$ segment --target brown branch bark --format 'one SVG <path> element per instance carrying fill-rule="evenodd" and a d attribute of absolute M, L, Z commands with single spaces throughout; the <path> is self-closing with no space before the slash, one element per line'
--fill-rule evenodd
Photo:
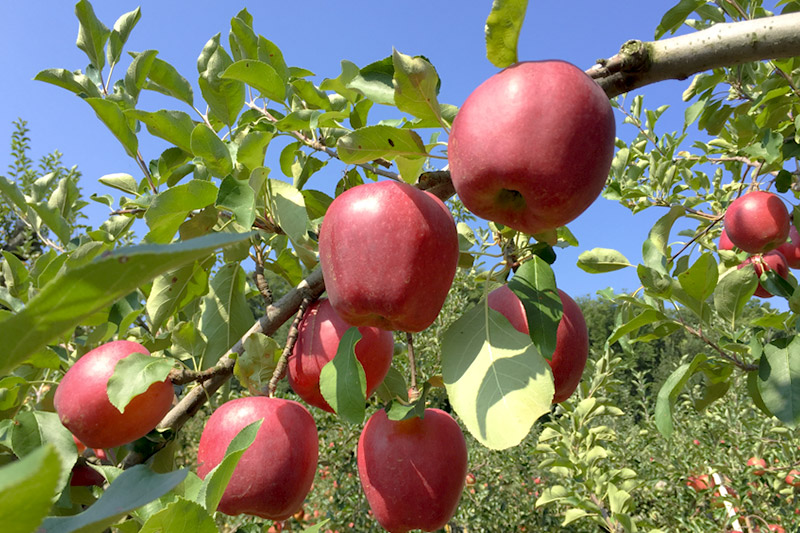
<path fill-rule="evenodd" d="M 288 358 L 293 350 L 298 338 L 299 332 L 299 326 L 309 305 L 315 298 L 305 295 L 296 313 L 295 318 L 288 332 L 285 346 L 268 385 L 268 392 L 270 397 L 274 396 L 275 391 L 278 383 L 284 374 L 288 362 Z"/>

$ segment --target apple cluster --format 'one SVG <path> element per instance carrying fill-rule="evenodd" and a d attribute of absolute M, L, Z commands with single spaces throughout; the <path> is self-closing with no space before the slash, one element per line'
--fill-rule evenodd
<path fill-rule="evenodd" d="M 765 271 L 772 271 L 782 278 L 788 278 L 790 269 L 800 269 L 800 236 L 793 224 L 786 206 L 779 196 L 772 193 L 755 190 L 736 199 L 728 206 L 724 218 L 724 228 L 717 247 L 721 250 L 731 250 L 737 248 L 750 254 L 737 268 L 741 269 L 747 265 L 752 264 L 758 277 Z M 754 294 L 762 298 L 768 298 L 773 296 L 760 282 Z"/>

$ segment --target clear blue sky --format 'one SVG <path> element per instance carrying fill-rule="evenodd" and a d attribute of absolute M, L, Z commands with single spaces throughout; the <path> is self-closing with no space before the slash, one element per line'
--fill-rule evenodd
<path fill-rule="evenodd" d="M 442 79 L 440 101 L 460 106 L 471 90 L 498 70 L 486 60 L 483 36 L 484 22 L 491 6 L 491 0 L 406 0 L 402 2 L 317 0 L 302 2 L 263 0 L 246 6 L 253 16 L 255 30 L 280 46 L 288 64 L 303 67 L 317 73 L 317 81 L 340 74 L 340 61 L 345 58 L 361 66 L 390 55 L 393 47 L 404 53 L 429 57 Z M 75 45 L 78 26 L 73 2 L 62 0 L 0 1 L 0 70 L 3 74 L 0 84 L 0 174 L 11 161 L 7 149 L 14 119 L 21 117 L 30 123 L 34 159 L 56 149 L 62 152 L 67 166 L 77 164 L 82 172 L 84 194 L 111 192 L 97 183 L 99 176 L 122 171 L 139 177 L 138 169 L 85 103 L 68 91 L 31 79 L 43 68 L 85 69 L 88 59 Z M 675 0 L 579 0 L 560 2 L 531 0 L 520 40 L 519 55 L 521 60 L 564 59 L 586 70 L 599 58 L 612 56 L 626 40 L 633 39 L 651 40 L 662 14 L 674 4 Z M 95 13 L 110 28 L 118 16 L 141 5 L 142 17 L 128 42 L 126 50 L 158 49 L 159 57 L 173 64 L 196 88 L 196 60 L 205 42 L 220 31 L 226 44 L 231 18 L 244 6 L 243 2 L 114 1 L 94 0 Z M 632 290 L 640 285 L 632 268 L 614 274 L 590 275 L 574 266 L 579 252 L 596 247 L 617 248 L 634 263 L 640 262 L 642 244 L 651 225 L 663 212 L 651 210 L 635 216 L 613 202 L 599 198 L 591 208 L 569 226 L 580 242 L 580 247 L 560 251 L 555 267 L 558 286 L 574 296 L 588 295 L 608 286 Z M 663 122 L 671 130 L 681 128 L 684 107 L 679 97 L 690 81 L 663 83 L 640 90 L 648 107 L 672 104 Z M 167 107 L 187 111 L 180 102 L 144 91 L 138 107 L 151 111 Z M 332 163 L 310 181 L 308 187 L 325 189 L 318 180 L 339 180 L 342 166 Z M 157 158 L 164 146 L 140 134 L 141 149 L 146 160 Z M 90 224 L 97 226 L 106 216 L 106 208 L 98 205 L 90 210 Z M 618 117 L 618 135 L 628 140 L 636 133 Z M 115 72 L 115 79 L 123 75 L 127 62 Z"/>

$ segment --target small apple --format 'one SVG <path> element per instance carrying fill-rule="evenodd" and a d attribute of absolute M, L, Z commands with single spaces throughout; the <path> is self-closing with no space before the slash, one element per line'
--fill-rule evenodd
<path fill-rule="evenodd" d="M 319 238 L 319 258 L 329 300 L 336 311 L 348 324 L 355 326 L 372 326 L 387 330 L 418 332 L 430 326 L 438 315 L 454 278 L 459 256 L 458 235 L 452 215 L 437 197 L 407 184 L 393 181 L 384 181 L 356 186 L 340 194 L 331 204 L 322 223 Z"/>
<path fill-rule="evenodd" d="M 759 467 L 754 469 L 750 472 L 756 476 L 762 476 L 765 472 L 764 468 L 766 468 L 767 464 L 765 460 L 754 456 L 749 459 L 747 463 L 747 467 Z"/>
<path fill-rule="evenodd" d="M 588 357 L 589 347 L 588 330 L 580 308 L 569 295 L 560 290 L 558 291 L 563 307 L 563 314 L 557 329 L 555 351 L 549 363 L 553 373 L 555 391 L 553 403 L 563 402 L 573 394 L 579 383 Z M 488 306 L 504 315 L 515 329 L 529 335 L 527 319 L 523 304 L 506 284 L 488 294 Z"/>
<path fill-rule="evenodd" d="M 757 276 L 760 277 L 764 269 L 773 271 L 782 278 L 786 279 L 789 274 L 789 268 L 785 258 L 781 252 L 774 250 L 765 254 L 761 255 L 750 256 L 737 267 L 739 270 L 748 264 L 753 264 Z M 763 288 L 759 280 L 759 284 L 754 295 L 762 298 L 771 298 L 773 295 Z"/>
<path fill-rule="evenodd" d="M 72 486 L 103 486 L 105 482 L 105 477 L 96 470 L 84 463 L 78 463 L 73 467 L 69 485 Z"/>
<path fill-rule="evenodd" d="M 577 217 L 591 205 L 605 186 L 614 153 L 615 119 L 608 97 L 595 81 L 574 65 L 563 61 L 550 60 L 517 63 L 490 77 L 469 95 L 454 120 L 448 144 L 448 155 L 453 186 L 464 205 L 476 215 L 532 235 L 563 226 Z"/>
<path fill-rule="evenodd" d="M 736 199 L 728 206 L 724 218 L 725 230 L 731 242 L 740 249 L 755 254 L 767 252 L 785 243 L 789 234 L 790 220 L 789 212 L 780 197 L 774 194 L 763 191 L 753 191 Z"/>
<path fill-rule="evenodd" d="M 341 338 L 350 326 L 335 312 L 328 299 L 320 299 L 309 306 L 298 328 L 298 337 L 288 361 L 288 380 L 293 390 L 308 403 L 329 412 L 334 412 L 320 393 L 319 381 L 322 368 L 335 357 Z M 355 346 L 355 355 L 365 370 L 367 389 L 365 396 L 369 397 L 384 379 L 390 367 L 394 352 L 394 340 L 391 332 L 372 327 L 357 328 L 362 337 Z"/>
<path fill-rule="evenodd" d="M 785 481 L 787 484 L 800 489 L 800 470 L 793 469 L 785 476 Z"/>
<path fill-rule="evenodd" d="M 768 524 L 768 530 L 772 532 L 779 533 L 785 533 L 785 529 L 781 526 L 777 524 Z"/>
<path fill-rule="evenodd" d="M 734 246 L 727 234 L 724 228 L 719 238 L 718 249 L 721 250 L 733 250 Z"/>
<path fill-rule="evenodd" d="M 800 235 L 794 225 L 792 223 L 789 230 L 789 241 L 782 244 L 777 248 L 786 258 L 788 266 L 793 269 L 800 269 Z"/>
<path fill-rule="evenodd" d="M 371 416 L 364 427 L 358 443 L 357 460 L 361 484 L 371 509 L 381 526 L 392 533 L 404 533 L 413 529 L 432 531 L 442 528 L 455 512 L 465 483 L 467 472 L 467 451 L 465 439 L 458 424 L 444 411 L 429 408 L 424 411 L 424 418 L 416 417 L 401 421 L 391 421 L 384 410 L 380 410 Z"/>
<path fill-rule="evenodd" d="M 221 462 L 231 441 L 246 426 L 261 419 L 263 421 L 251 446 L 245 451 L 236 467 L 220 501 L 218 510 L 229 515 L 248 514 L 276 521 L 287 519 L 302 508 L 303 502 L 311 487 L 317 466 L 318 452 L 318 434 L 313 418 L 305 407 L 295 401 L 265 397 L 245 397 L 226 402 L 212 413 L 205 426 L 198 445 L 198 474 L 202 479 Z"/>
<path fill-rule="evenodd" d="M 135 342 L 120 340 L 104 344 L 86 353 L 67 371 L 57 388 L 54 398 L 55 409 L 63 425 L 86 446 L 92 448 L 112 448 L 134 441 L 152 431 L 170 409 L 174 395 L 172 384 L 168 379 L 151 385 L 144 393 L 134 397 L 121 414 L 108 400 L 107 385 L 118 361 L 133 353 L 150 354 L 145 347 Z"/>
<path fill-rule="evenodd" d="M 476 483 L 476 478 L 474 474 L 472 473 L 467 473 L 465 480 L 465 484 L 467 487 L 471 487 L 475 485 Z"/>
<path fill-rule="evenodd" d="M 713 481 L 710 480 L 708 475 L 702 474 L 703 475 L 696 476 L 692 475 L 688 476 L 686 485 L 688 486 L 696 491 L 708 490 L 713 484 Z"/>

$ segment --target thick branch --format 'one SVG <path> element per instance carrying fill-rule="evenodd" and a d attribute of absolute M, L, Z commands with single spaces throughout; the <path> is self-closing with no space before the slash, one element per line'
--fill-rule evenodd
<path fill-rule="evenodd" d="M 630 41 L 623 46 L 619 54 L 601 63 L 600 67 L 590 69 L 589 73 L 605 91 L 610 98 L 650 84 L 671 79 L 683 80 L 696 73 L 716 68 L 733 66 L 754 61 L 792 57 L 800 55 L 800 12 L 726 24 L 717 24 L 708 29 L 684 35 L 652 42 Z"/>

